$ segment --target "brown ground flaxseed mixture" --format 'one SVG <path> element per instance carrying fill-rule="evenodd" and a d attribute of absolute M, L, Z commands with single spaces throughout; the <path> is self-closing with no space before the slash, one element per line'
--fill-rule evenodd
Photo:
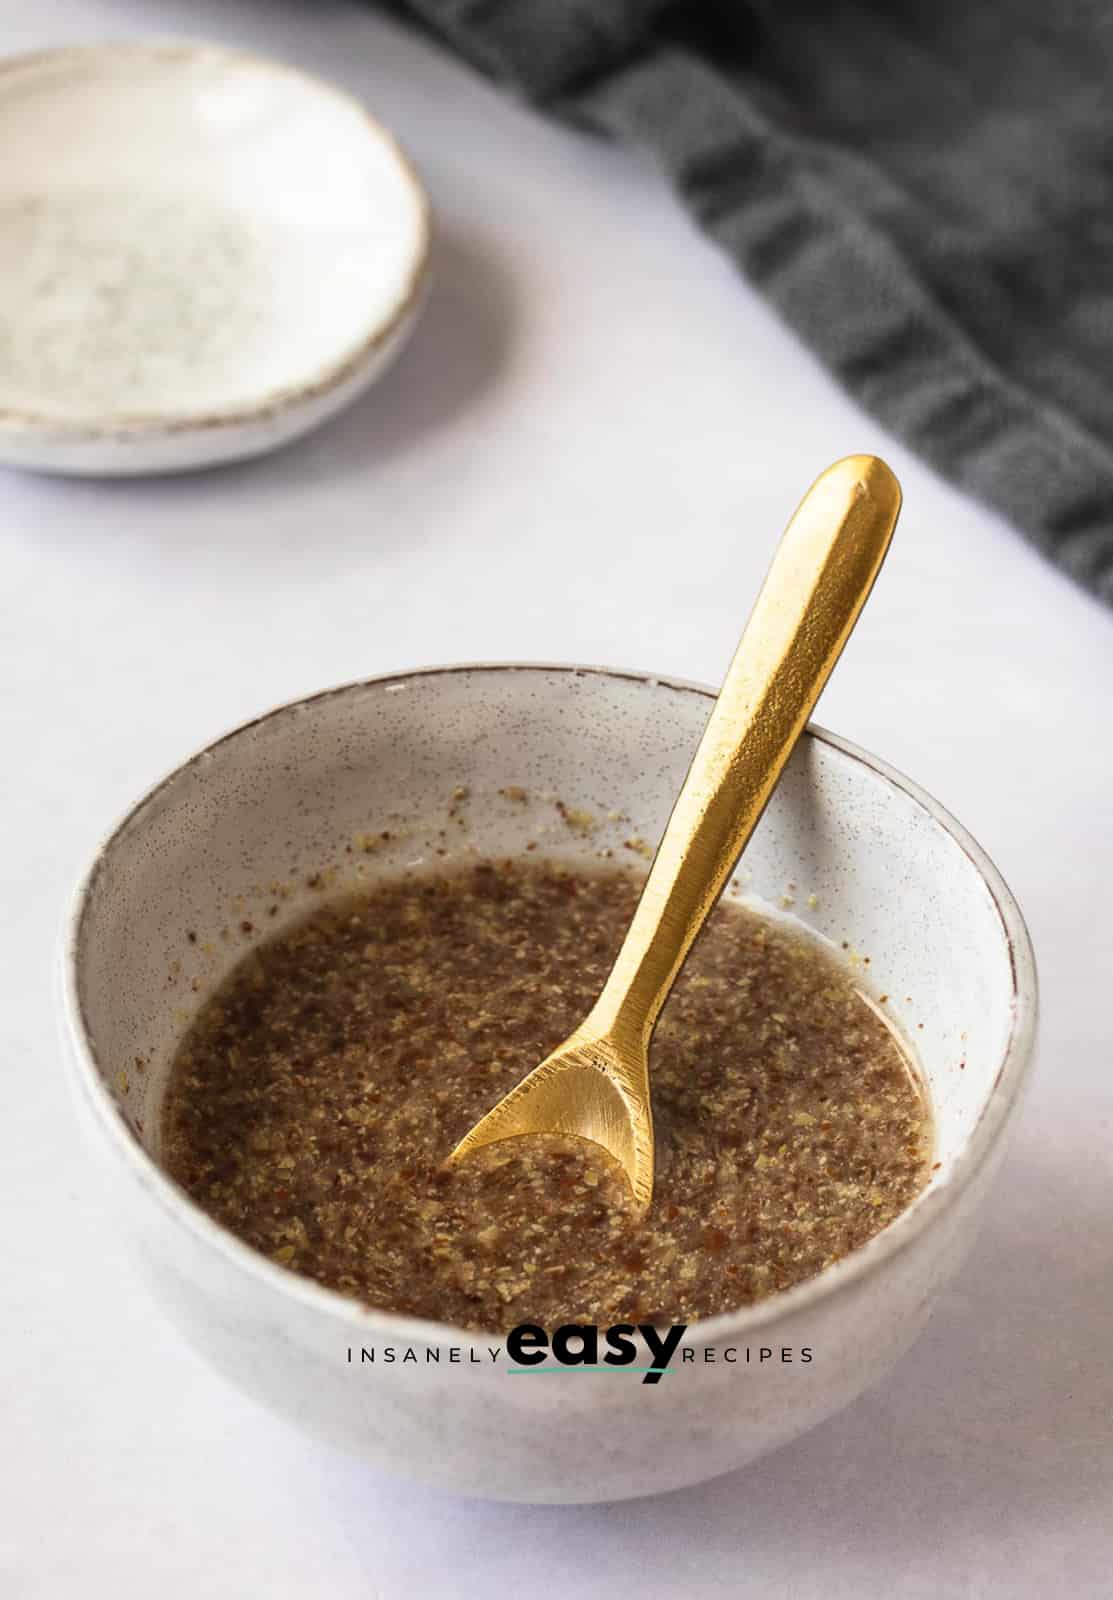
<path fill-rule="evenodd" d="M 573 1029 L 596 997 L 635 906 L 641 881 L 627 870 L 579 872 L 533 860 L 528 865 L 487 864 L 439 877 L 413 875 L 326 908 L 248 955 L 198 1017 L 173 1067 L 164 1123 L 167 1168 L 209 1214 L 275 1261 L 376 1306 L 494 1332 L 521 1323 L 690 1321 L 748 1303 L 811 1276 L 875 1234 L 907 1206 L 927 1180 L 931 1125 L 921 1090 L 893 1036 L 832 955 L 809 937 L 729 901 L 717 908 L 661 1018 L 650 1062 L 658 1150 L 654 1202 L 645 1220 L 633 1218 L 622 1173 L 597 1146 L 559 1137 L 506 1140 L 445 1171 L 442 1161 L 472 1123 Z"/>

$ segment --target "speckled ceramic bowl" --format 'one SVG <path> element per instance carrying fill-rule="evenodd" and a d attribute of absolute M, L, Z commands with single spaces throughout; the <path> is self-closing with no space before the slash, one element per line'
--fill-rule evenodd
<path fill-rule="evenodd" d="M 425 671 L 357 684 L 284 707 L 228 735 L 175 771 L 136 806 L 100 849 L 78 893 L 64 947 L 64 1028 L 84 1119 L 102 1159 L 99 1180 L 167 1311 L 219 1370 L 277 1411 L 379 1466 L 471 1495 L 535 1501 L 613 1500 L 686 1485 L 749 1462 L 839 1409 L 886 1372 L 922 1329 L 934 1297 L 969 1247 L 1033 1047 L 1037 986 L 1029 941 L 1016 904 L 985 854 L 928 796 L 874 758 L 817 728 L 804 737 L 744 858 L 744 885 L 777 905 L 788 896 L 801 919 L 848 951 L 915 1045 L 935 1103 L 939 1166 L 926 1192 L 886 1231 L 824 1274 L 754 1307 L 694 1325 L 664 1381 L 648 1387 L 632 1371 L 527 1377 L 487 1353 L 503 1341 L 362 1308 L 271 1263 L 212 1222 L 159 1169 L 159 1109 L 168 1066 L 190 1017 L 255 936 L 241 925 L 281 927 L 321 896 L 306 880 L 320 872 L 335 890 L 450 852 L 517 853 L 531 843 L 570 860 L 660 832 L 712 704 L 708 689 L 639 675 L 587 668 L 479 666 Z M 560 821 L 555 798 L 599 819 L 588 839 Z M 535 797 L 526 807 L 498 793 L 516 784 Z M 369 855 L 358 842 L 386 831 L 391 838 Z"/>
<path fill-rule="evenodd" d="M 114 475 L 183 470 L 261 453 L 312 428 L 356 396 L 384 370 L 405 339 L 420 303 L 429 253 L 429 209 L 422 185 L 388 133 L 352 97 L 291 67 L 200 43 L 142 42 L 52 50 L 0 61 L 0 461 L 55 472 Z"/>

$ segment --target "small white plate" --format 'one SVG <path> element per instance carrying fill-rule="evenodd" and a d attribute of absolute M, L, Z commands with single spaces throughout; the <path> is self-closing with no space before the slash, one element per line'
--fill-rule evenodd
<path fill-rule="evenodd" d="M 0 461 L 46 471 L 114 475 L 180 470 L 262 453 L 312 428 L 363 390 L 399 350 L 419 306 L 429 255 L 429 209 L 422 185 L 390 136 L 347 94 L 283 65 L 197 44 L 116 44 L 11 58 L 0 70 Z"/>

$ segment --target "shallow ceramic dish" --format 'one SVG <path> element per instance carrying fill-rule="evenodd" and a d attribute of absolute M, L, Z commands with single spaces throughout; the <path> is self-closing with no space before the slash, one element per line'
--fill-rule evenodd
<path fill-rule="evenodd" d="M 207 46 L 183 44 L 114 44 L 49 51 L 0 64 L 0 461 L 50 471 L 110 475 L 179 470 L 261 453 L 317 425 L 370 384 L 399 349 L 418 309 L 429 253 L 429 210 L 421 184 L 389 135 L 347 95 L 292 68 Z"/>
<path fill-rule="evenodd" d="M 380 1466 L 472 1495 L 539 1501 L 609 1500 L 678 1487 L 744 1464 L 812 1426 L 879 1379 L 918 1335 L 936 1293 L 967 1252 L 1033 1046 L 1037 987 L 1029 940 L 1016 905 L 984 853 L 932 800 L 882 763 L 818 728 L 803 738 L 744 858 L 744 887 L 777 905 L 787 896 L 802 919 L 846 950 L 864 983 L 884 986 L 892 1016 L 914 1042 L 935 1103 L 938 1168 L 927 1190 L 889 1229 L 822 1275 L 753 1307 L 691 1326 L 685 1339 L 696 1355 L 650 1388 L 632 1374 L 575 1374 L 530 1381 L 483 1354 L 503 1341 L 362 1308 L 259 1256 L 209 1219 L 158 1169 L 159 1109 L 168 1065 L 190 1017 L 256 935 L 242 926 L 280 928 L 319 900 L 318 871 L 333 892 L 414 864 L 536 849 L 578 860 L 660 832 L 712 704 L 711 690 L 605 669 L 482 666 L 432 670 L 350 686 L 282 708 L 230 734 L 182 766 L 140 802 L 100 849 L 78 893 L 63 948 L 65 1033 L 85 1119 L 102 1158 L 101 1183 L 115 1201 L 115 1227 L 136 1246 L 154 1288 L 174 1319 L 221 1371 L 277 1411 Z M 598 819 L 589 838 L 562 822 L 555 799 Z M 759 1350 L 812 1348 L 810 1364 L 760 1362 Z M 419 1353 L 413 1364 L 383 1365 L 385 1346 Z M 498 793 L 522 785 L 535 797 L 526 807 Z M 378 1349 L 378 1362 L 360 1365 L 361 1348 Z M 450 1348 L 479 1354 L 451 1364 Z"/>

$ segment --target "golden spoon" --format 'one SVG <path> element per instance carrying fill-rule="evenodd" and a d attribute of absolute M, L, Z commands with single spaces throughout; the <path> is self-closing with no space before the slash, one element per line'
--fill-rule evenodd
<path fill-rule="evenodd" d="M 639 1212 L 651 1203 L 654 1172 L 654 1143 L 647 1052 L 656 1021 L 683 963 L 758 820 L 860 613 L 888 548 L 901 503 L 899 484 L 882 460 L 854 455 L 832 465 L 809 490 L 782 538 L 665 830 L 625 939 L 597 1003 L 570 1037 L 495 1105 L 456 1146 L 450 1161 L 496 1141 L 531 1133 L 578 1135 L 602 1145 L 625 1170 Z"/>

